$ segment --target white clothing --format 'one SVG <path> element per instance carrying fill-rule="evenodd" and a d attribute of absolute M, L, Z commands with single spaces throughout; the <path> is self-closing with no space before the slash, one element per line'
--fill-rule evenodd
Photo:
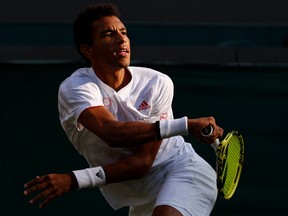
<path fill-rule="evenodd" d="M 97 136 L 83 127 L 78 121 L 79 115 L 87 108 L 98 106 L 104 106 L 120 121 L 140 121 L 153 122 L 163 119 L 173 119 L 172 103 L 174 90 L 173 84 L 170 78 L 166 75 L 151 69 L 140 67 L 127 67 L 132 77 L 131 81 L 127 85 L 117 92 L 113 89 L 101 81 L 96 75 L 92 68 L 82 68 L 76 71 L 61 84 L 59 90 L 59 115 L 61 124 L 69 139 L 80 154 L 84 156 L 91 167 L 98 166 L 103 166 L 115 162 L 128 155 L 133 154 L 129 148 L 111 148 L 106 144 Z M 101 192 L 112 207 L 116 209 L 126 206 L 136 206 L 155 201 L 161 203 L 166 201 L 158 198 L 158 194 L 168 196 L 160 188 L 170 184 L 164 184 L 166 176 L 159 175 L 159 170 L 167 170 L 171 161 L 188 151 L 191 158 L 199 158 L 190 145 L 186 143 L 180 135 L 163 140 L 153 165 L 149 173 L 144 178 L 118 183 L 110 184 L 100 188 Z M 214 174 L 212 184 L 212 193 L 215 192 L 216 183 L 215 172 Z M 212 168 L 205 162 L 207 166 L 210 174 Z M 213 195 L 214 202 L 208 205 L 213 207 L 215 200 Z M 193 179 L 193 172 L 190 177 Z"/>
<path fill-rule="evenodd" d="M 217 189 L 215 185 L 216 174 L 209 164 L 196 154 L 189 143 L 182 143 L 186 150 L 176 156 L 166 164 L 154 171 L 155 173 L 152 178 L 149 187 L 144 189 L 148 191 L 152 188 L 156 191 L 157 197 L 153 200 L 142 205 L 134 206 L 130 206 L 129 216 L 151 216 L 155 206 L 166 205 L 173 207 L 182 213 L 183 216 L 208 216 L 212 210 L 217 197 Z"/>

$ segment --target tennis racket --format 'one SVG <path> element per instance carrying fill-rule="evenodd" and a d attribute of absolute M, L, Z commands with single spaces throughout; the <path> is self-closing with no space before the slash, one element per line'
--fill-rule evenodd
<path fill-rule="evenodd" d="M 211 145 L 214 149 L 216 153 L 216 163 L 217 183 L 218 191 L 220 197 L 226 199 L 226 200 L 230 199 L 233 195 L 237 187 L 240 177 L 243 165 L 244 157 L 244 141 L 242 135 L 237 131 L 232 131 L 227 134 L 225 138 L 220 142 L 218 138 Z M 213 126 L 209 126 L 202 129 L 201 132 L 203 136 L 210 136 L 213 132 Z"/>

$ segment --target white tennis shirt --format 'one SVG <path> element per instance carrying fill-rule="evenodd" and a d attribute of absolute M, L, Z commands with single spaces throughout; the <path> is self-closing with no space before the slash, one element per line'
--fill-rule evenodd
<path fill-rule="evenodd" d="M 91 167 L 98 166 L 104 166 L 112 163 L 132 153 L 129 148 L 113 148 L 104 143 L 99 137 L 86 129 L 77 121 L 80 114 L 87 108 L 98 106 L 105 106 L 119 121 L 138 121 L 153 122 L 163 119 L 173 119 L 172 103 L 174 90 L 173 82 L 168 76 L 152 69 L 141 67 L 128 67 L 128 70 L 131 74 L 132 78 L 128 85 L 127 85 L 120 90 L 116 91 L 104 83 L 97 77 L 92 68 L 82 68 L 77 70 L 60 85 L 58 98 L 59 114 L 61 124 L 69 139 L 80 154 L 85 157 Z M 138 204 L 142 203 L 146 200 L 156 198 L 152 191 L 141 195 L 136 188 L 143 187 L 143 180 L 133 180 L 133 181 L 111 184 L 100 188 L 103 194 L 112 207 L 116 209 L 125 205 Z M 151 170 L 151 175 L 148 174 L 146 181 L 153 176 L 153 170 L 166 163 L 180 151 L 182 151 L 184 140 L 181 136 L 177 136 L 168 139 L 164 139 L 161 145 Z"/>

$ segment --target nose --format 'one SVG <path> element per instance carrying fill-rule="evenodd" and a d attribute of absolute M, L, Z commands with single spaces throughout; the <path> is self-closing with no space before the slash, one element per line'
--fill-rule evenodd
<path fill-rule="evenodd" d="M 118 42 L 117 40 L 117 42 L 123 44 L 121 43 L 126 43 L 128 39 L 127 35 L 123 34 L 122 32 L 118 32 L 117 37 Z"/>

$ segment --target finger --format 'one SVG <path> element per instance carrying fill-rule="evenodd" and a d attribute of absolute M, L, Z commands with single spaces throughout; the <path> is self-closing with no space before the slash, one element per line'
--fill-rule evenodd
<path fill-rule="evenodd" d="M 217 130 L 217 135 L 216 133 L 217 138 L 219 138 L 223 136 L 224 130 L 220 127 L 218 125 Z"/>
<path fill-rule="evenodd" d="M 210 125 L 213 124 L 213 126 L 216 122 L 214 117 L 213 116 L 209 116 L 211 117 L 208 117 L 208 120 Z"/>
<path fill-rule="evenodd" d="M 24 195 L 26 196 L 29 195 L 34 192 L 40 190 L 44 189 L 48 187 L 48 183 L 46 182 L 42 183 L 41 183 L 29 188 L 28 188 L 24 191 Z"/>
<path fill-rule="evenodd" d="M 221 138 L 223 136 L 224 130 L 224 129 L 220 127 L 219 126 L 220 130 Z"/>
<path fill-rule="evenodd" d="M 48 197 L 51 193 L 52 192 L 51 189 L 48 189 L 44 190 L 44 191 L 40 193 L 36 196 L 30 200 L 29 201 L 30 204 L 33 204 L 41 200 L 46 199 L 45 197 Z"/>
<path fill-rule="evenodd" d="M 39 184 L 45 181 L 46 177 L 42 177 L 36 176 L 36 178 L 24 184 L 24 188 L 28 188 L 33 186 L 37 184 Z"/>
<path fill-rule="evenodd" d="M 47 206 L 50 202 L 56 198 L 56 195 L 52 194 L 48 196 L 39 206 L 41 208 L 43 208 Z"/>

